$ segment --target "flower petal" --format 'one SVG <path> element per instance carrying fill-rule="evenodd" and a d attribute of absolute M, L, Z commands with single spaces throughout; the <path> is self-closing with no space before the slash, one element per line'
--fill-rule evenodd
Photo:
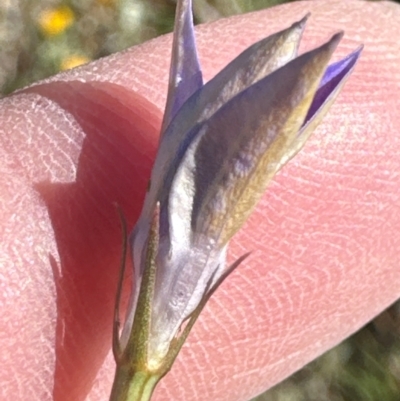
<path fill-rule="evenodd" d="M 190 135 L 192 126 L 210 117 L 225 103 L 236 95 L 295 57 L 307 17 L 290 27 L 258 42 L 243 52 L 201 89 L 194 94 L 180 109 L 163 136 L 153 170 L 150 191 L 147 196 L 141 219 L 148 220 L 145 216 L 149 216 L 153 206 L 158 199 L 161 203 L 159 265 L 157 271 L 157 275 L 152 323 L 154 338 L 154 348 L 157 344 L 167 344 L 175 334 L 183 318 L 193 311 L 204 295 L 204 288 L 212 275 L 219 276 L 225 268 L 225 249 L 217 248 L 215 252 L 208 251 L 214 246 L 206 238 L 194 248 L 191 243 L 191 207 L 194 193 L 184 186 L 173 197 L 169 197 L 169 189 L 179 164 L 192 139 Z M 134 242 L 135 254 L 139 253 L 144 236 L 143 232 L 149 228 L 139 221 L 138 227 L 142 227 Z M 170 225 L 174 228 L 169 230 Z"/>
<path fill-rule="evenodd" d="M 285 157 L 278 169 L 297 154 L 303 147 L 314 130 L 326 114 L 332 104 L 333 104 L 345 83 L 352 72 L 360 56 L 363 47 L 361 46 L 343 59 L 329 66 L 326 71 L 322 79 L 317 92 L 311 105 L 301 129 L 286 153 Z"/>
<path fill-rule="evenodd" d="M 168 129 L 166 136 L 181 135 L 188 132 L 191 127 L 188 123 L 193 125 L 209 118 L 224 104 L 240 92 L 293 59 L 297 54 L 299 44 L 308 16 L 307 14 L 303 19 L 295 23 L 290 27 L 261 40 L 246 49 L 189 99 L 182 109 L 180 115 L 172 122 L 173 126 Z"/>
<path fill-rule="evenodd" d="M 191 0 L 183 0 L 178 2 L 176 11 L 170 72 L 168 93 L 161 132 L 161 141 L 163 133 L 171 120 L 190 96 L 203 86 L 203 81 L 195 42 Z M 134 264 L 134 290 L 129 303 L 129 310 L 134 310 L 136 303 L 144 267 L 143 265 L 145 249 L 145 245 L 150 229 L 151 220 L 158 200 L 158 191 L 155 190 L 155 186 L 150 184 L 151 189 L 146 195 L 141 215 L 133 231 L 130 235 L 129 241 L 131 245 Z M 155 181 L 162 170 L 155 172 L 154 166 L 150 182 Z"/>
<path fill-rule="evenodd" d="M 174 173 L 171 191 L 162 194 L 168 195 L 160 214 L 169 220 L 169 233 L 160 236 L 151 328 L 151 338 L 149 355 L 165 355 L 168 350 L 168 345 L 177 332 L 182 322 L 196 307 L 204 296 L 207 285 L 212 278 L 212 286 L 222 277 L 225 267 L 225 255 L 227 242 L 243 223 L 279 166 L 288 146 L 292 143 L 303 123 L 330 57 L 341 37 L 338 33 L 326 44 L 297 58 L 251 86 L 237 95 L 212 115 L 210 119 L 194 127 L 189 133 L 190 145 L 185 152 L 178 170 Z"/>
<path fill-rule="evenodd" d="M 191 0 L 183 0 L 178 3 L 176 11 L 175 24 L 173 38 L 173 43 L 170 72 L 168 93 L 161 133 L 163 133 L 172 119 L 187 99 L 196 91 L 202 87 L 203 83 L 202 74 L 198 58 L 194 34 L 194 32 Z"/>
<path fill-rule="evenodd" d="M 157 272 L 152 310 L 149 349 L 149 358 L 156 360 L 166 355 L 172 339 L 178 336 L 179 329 L 183 323 L 196 308 L 206 294 L 210 280 L 216 276 L 220 277 L 225 269 L 226 247 L 218 249 L 203 248 L 180 248 L 178 252 L 172 253 L 171 258 L 167 257 L 161 248 L 158 257 L 158 268 L 170 272 L 161 279 Z"/>
<path fill-rule="evenodd" d="M 157 201 L 168 196 L 169 190 L 173 176 L 182 157 L 191 140 L 189 133 L 195 124 L 207 118 L 217 110 L 223 103 L 279 67 L 285 64 L 296 56 L 298 47 L 307 18 L 307 16 L 287 29 L 272 35 L 256 43 L 244 51 L 203 87 L 194 94 L 179 110 L 161 139 L 156 159 L 153 167 L 150 184 L 141 215 L 130 238 L 135 268 L 135 283 L 140 284 L 140 277 L 142 273 L 143 247 L 149 231 L 151 218 Z M 161 231 L 165 233 L 169 231 L 168 220 L 162 212 L 164 224 L 160 223 Z M 177 12 L 182 14 L 191 4 L 185 3 Z M 182 216 L 183 222 L 186 217 L 181 206 Z M 171 67 L 171 78 L 175 75 Z M 169 92 L 173 94 L 173 88 Z M 177 231 L 178 236 L 182 235 Z M 191 205 L 191 201 L 186 204 Z M 179 223 L 176 227 L 180 227 Z"/>
<path fill-rule="evenodd" d="M 315 114 L 319 112 L 326 102 L 331 101 L 333 94 L 337 94 L 345 81 L 353 70 L 363 48 L 361 45 L 360 47 L 343 59 L 329 66 L 326 71 L 322 79 L 319 87 L 306 117 L 304 125 L 308 124 L 310 120 L 314 118 Z"/>
<path fill-rule="evenodd" d="M 191 209 L 191 228 L 195 236 L 199 238 L 207 237 L 224 246 L 247 218 L 269 182 L 281 165 L 290 146 L 302 126 L 328 62 L 342 35 L 336 33 L 328 43 L 297 58 L 239 94 L 225 105 L 206 122 L 196 129 L 195 139 L 187 151 L 175 176 L 169 199 L 174 198 L 178 192 L 189 190 L 194 193 Z"/>
<path fill-rule="evenodd" d="M 296 56 L 299 43 L 308 15 L 300 21 L 294 24 L 289 28 L 268 37 L 256 43 L 244 51 L 203 87 L 192 96 L 181 108 L 167 129 L 160 143 L 156 159 L 153 167 L 150 188 L 146 198 L 142 216 L 149 220 L 156 201 L 161 200 L 161 194 L 168 195 L 170 185 L 174 174 L 186 149 L 189 145 L 192 139 L 189 134 L 194 125 L 203 121 L 211 116 L 225 103 L 240 92 L 291 60 Z M 162 227 L 162 231 L 168 231 L 168 227 Z"/>

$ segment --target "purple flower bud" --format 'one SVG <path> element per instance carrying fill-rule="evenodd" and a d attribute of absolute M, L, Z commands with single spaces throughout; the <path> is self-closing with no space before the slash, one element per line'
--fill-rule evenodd
<path fill-rule="evenodd" d="M 184 324 L 191 326 L 211 294 L 223 280 L 241 261 L 227 267 L 225 261 L 226 251 L 230 240 L 246 220 L 276 173 L 300 150 L 315 127 L 329 109 L 355 65 L 361 53 L 361 47 L 340 61 L 328 66 L 330 58 L 343 34 L 335 34 L 328 42 L 297 57 L 297 51 L 307 17 L 288 28 L 256 43 L 244 51 L 211 80 L 203 85 L 195 44 L 190 0 L 178 1 L 168 95 L 159 146 L 142 212 L 130 238 L 135 272 L 134 288 L 121 341 L 122 355 L 135 339 L 132 334 L 141 324 L 146 332 L 144 364 L 148 372 L 160 372 L 165 365 L 169 369 L 189 329 L 182 335 Z M 141 293 L 146 294 L 146 304 L 140 303 Z M 139 310 L 139 304 L 144 306 L 145 311 Z"/>

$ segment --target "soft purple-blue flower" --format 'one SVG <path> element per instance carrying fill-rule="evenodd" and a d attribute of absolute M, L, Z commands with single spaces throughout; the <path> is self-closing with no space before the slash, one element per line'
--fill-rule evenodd
<path fill-rule="evenodd" d="M 134 268 L 134 285 L 127 317 L 119 345 L 122 361 L 125 350 L 137 349 L 132 344 L 140 331 L 145 330 L 140 369 L 164 375 L 170 367 L 181 345 L 180 336 L 187 336 L 185 325 L 190 326 L 197 317 L 206 300 L 219 284 L 240 261 L 232 266 L 226 266 L 225 259 L 229 241 L 246 220 L 272 178 L 303 146 L 313 130 L 328 110 L 354 67 L 361 51 L 361 47 L 338 62 L 328 65 L 331 55 L 342 37 L 341 33 L 336 34 L 325 44 L 300 56 L 296 55 L 307 17 L 288 28 L 256 43 L 243 52 L 210 81 L 204 85 L 196 50 L 190 0 L 178 1 L 168 94 L 159 146 L 142 212 L 130 238 Z"/>

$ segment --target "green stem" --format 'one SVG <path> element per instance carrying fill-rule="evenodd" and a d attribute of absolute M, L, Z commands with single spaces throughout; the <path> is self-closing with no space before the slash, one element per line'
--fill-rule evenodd
<path fill-rule="evenodd" d="M 133 373 L 129 368 L 117 367 L 111 395 L 109 401 L 149 401 L 156 386 L 160 378 L 159 376 L 145 372 L 137 372 Z"/>

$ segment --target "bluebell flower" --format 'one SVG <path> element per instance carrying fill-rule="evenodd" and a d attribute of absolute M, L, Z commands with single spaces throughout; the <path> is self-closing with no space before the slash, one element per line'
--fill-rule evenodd
<path fill-rule="evenodd" d="M 224 279 L 248 255 L 244 256 L 230 266 L 226 266 L 226 254 L 229 241 L 244 223 L 276 173 L 300 150 L 337 96 L 354 67 L 361 51 L 361 47 L 338 62 L 327 65 L 343 33 L 335 34 L 327 43 L 300 56 L 297 51 L 307 17 L 289 27 L 256 43 L 244 51 L 211 80 L 204 85 L 196 49 L 190 0 L 178 1 L 174 34 L 168 94 L 159 146 L 141 215 L 130 237 L 134 269 L 133 290 L 121 337 L 117 325 L 114 334 L 114 352 L 117 363 L 117 372 L 111 401 L 149 400 L 152 390 L 159 379 L 168 372 L 190 330 L 206 301 Z"/>

